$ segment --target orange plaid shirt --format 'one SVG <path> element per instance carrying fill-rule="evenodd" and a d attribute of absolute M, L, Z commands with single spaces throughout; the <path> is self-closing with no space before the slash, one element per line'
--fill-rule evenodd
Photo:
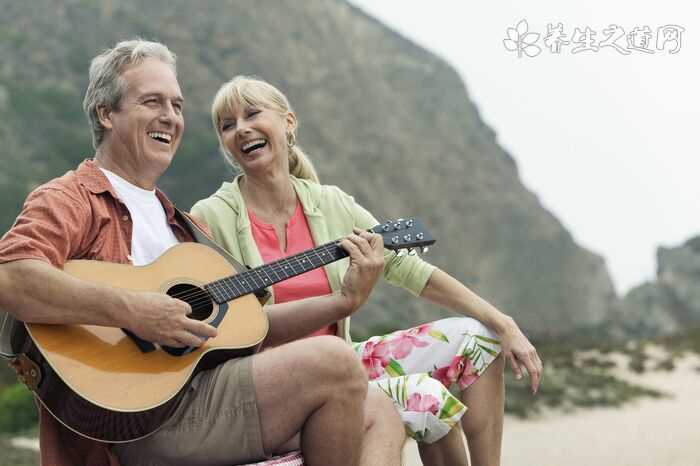
<path fill-rule="evenodd" d="M 0 240 L 0 263 L 26 259 L 39 259 L 61 268 L 69 259 L 88 259 L 122 263 L 129 263 L 132 229 L 131 217 L 127 208 L 118 198 L 111 184 L 92 160 L 86 160 L 76 169 L 39 187 L 28 196 L 22 210 L 11 229 Z M 55 420 L 45 408 L 39 406 L 40 428 L 41 462 L 42 466 L 117 466 L 118 462 L 109 450 L 108 445 L 87 439 L 74 433 Z M 156 194 L 164 208 L 168 221 L 179 242 L 194 241 L 187 228 L 176 221 L 174 205 L 157 189 Z"/>

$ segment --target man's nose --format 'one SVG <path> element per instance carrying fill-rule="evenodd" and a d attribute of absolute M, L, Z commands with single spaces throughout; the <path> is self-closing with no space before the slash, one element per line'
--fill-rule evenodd
<path fill-rule="evenodd" d="M 178 115 L 178 114 L 175 108 L 172 104 L 166 104 L 162 109 L 159 118 L 161 122 L 165 122 L 170 123 L 174 122 Z"/>

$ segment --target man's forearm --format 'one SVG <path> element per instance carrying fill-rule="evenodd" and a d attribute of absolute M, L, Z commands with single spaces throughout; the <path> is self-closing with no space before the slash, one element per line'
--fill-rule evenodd
<path fill-rule="evenodd" d="M 21 260 L 0 264 L 0 307 L 20 320 L 31 323 L 68 324 L 86 324 L 110 326 L 123 326 L 125 302 L 122 295 L 109 287 L 92 284 L 75 278 L 40 260 Z"/>

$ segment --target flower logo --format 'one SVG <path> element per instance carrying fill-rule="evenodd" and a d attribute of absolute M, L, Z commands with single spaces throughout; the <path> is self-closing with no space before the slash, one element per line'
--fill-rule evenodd
<path fill-rule="evenodd" d="M 506 49 L 510 51 L 517 51 L 518 55 L 518 59 L 522 57 L 523 53 L 529 57 L 535 57 L 541 53 L 541 48 L 535 43 L 539 40 L 540 33 L 528 32 L 529 27 L 526 20 L 523 19 L 519 22 L 518 22 L 515 28 L 507 28 L 507 38 L 502 41 Z"/>

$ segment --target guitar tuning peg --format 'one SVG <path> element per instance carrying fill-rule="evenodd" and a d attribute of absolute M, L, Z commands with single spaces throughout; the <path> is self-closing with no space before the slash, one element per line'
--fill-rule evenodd
<path fill-rule="evenodd" d="M 409 227 L 413 227 L 414 223 L 414 220 L 412 219 L 410 219 L 406 221 L 406 226 Z"/>
<path fill-rule="evenodd" d="M 423 246 L 421 249 L 421 253 L 424 254 L 428 252 L 429 251 L 429 247 L 427 246 Z"/>
<path fill-rule="evenodd" d="M 416 250 L 413 248 L 409 248 L 409 250 L 408 255 L 411 256 L 416 256 L 417 254 Z"/>
<path fill-rule="evenodd" d="M 399 257 L 403 257 L 407 255 L 408 253 L 409 252 L 405 249 L 400 249 L 399 251 L 398 249 L 397 256 Z"/>

